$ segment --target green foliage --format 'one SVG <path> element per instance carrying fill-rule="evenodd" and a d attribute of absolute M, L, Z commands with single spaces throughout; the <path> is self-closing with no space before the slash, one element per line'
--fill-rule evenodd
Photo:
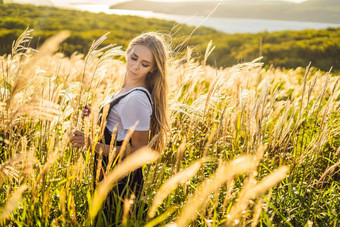
<path fill-rule="evenodd" d="M 102 13 L 95 14 L 86 12 L 62 9 L 51 7 L 38 7 L 30 5 L 6 4 L 0 6 L 0 16 L 5 19 L 0 21 L 0 29 L 2 29 L 0 34 L 1 42 L 3 46 L 0 50 L 0 54 L 9 53 L 9 49 L 5 47 L 9 45 L 15 38 L 7 35 L 13 30 L 23 30 L 27 27 L 34 29 L 34 36 L 37 39 L 32 41 L 32 45 L 43 42 L 45 39 L 61 30 L 68 30 L 72 31 L 71 37 L 66 41 L 67 49 L 64 49 L 65 54 L 69 55 L 76 51 L 83 53 L 87 51 L 90 43 L 110 30 L 110 34 L 106 42 L 126 46 L 129 40 L 142 32 L 151 31 L 155 31 L 165 33 L 170 33 L 175 24 L 175 22 L 156 19 L 146 19 L 134 16 L 127 16 L 109 15 Z M 188 26 L 182 25 L 178 36 L 182 36 L 191 32 L 192 28 Z M 213 29 L 205 28 L 201 28 L 197 30 L 197 35 L 203 35 L 215 32 Z"/>
<path fill-rule="evenodd" d="M 216 59 L 217 64 L 221 66 L 230 66 L 237 63 L 250 61 L 260 56 L 263 56 L 263 62 L 267 65 L 272 65 L 277 67 L 294 68 L 301 66 L 307 66 L 311 61 L 313 66 L 325 71 L 327 71 L 332 67 L 337 72 L 340 68 L 340 59 L 336 56 L 340 56 L 340 28 L 329 28 L 331 29 L 317 30 L 293 31 L 288 31 L 268 33 L 266 32 L 255 34 L 246 34 L 224 35 L 217 39 L 209 37 L 213 41 L 216 48 L 208 61 L 211 65 Z M 203 42 L 203 37 L 194 41 L 195 45 Z M 206 45 L 209 42 L 205 41 Z"/>
<path fill-rule="evenodd" d="M 129 40 L 142 32 L 153 31 L 164 33 L 169 33 L 178 38 L 173 41 L 175 46 L 195 28 L 184 25 L 178 26 L 174 22 L 156 19 L 147 19 L 135 16 L 127 16 L 109 15 L 102 13 L 95 14 L 87 12 L 62 9 L 51 7 L 38 7 L 30 5 L 4 4 L 0 6 L 0 47 L 0 55 L 10 53 L 11 42 L 27 27 L 34 29 L 35 38 L 31 43 L 31 47 L 36 47 L 50 36 L 61 30 L 72 30 L 71 36 L 63 45 L 62 51 L 68 56 L 75 52 L 86 53 L 91 42 L 107 32 L 111 31 L 106 43 L 112 43 L 126 47 Z M 270 33 L 266 32 L 255 34 L 236 34 L 232 35 L 219 32 L 202 26 L 193 35 L 187 44 L 196 47 L 196 56 L 203 58 L 205 48 L 211 39 L 216 47 L 208 60 L 208 64 L 225 67 L 244 62 L 250 61 L 262 55 L 264 65 L 273 65 L 277 67 L 294 68 L 307 65 L 312 61 L 312 65 L 324 71 L 328 71 L 332 66 L 334 71 L 340 70 L 340 28 L 332 28 L 321 30 L 287 31 Z"/>

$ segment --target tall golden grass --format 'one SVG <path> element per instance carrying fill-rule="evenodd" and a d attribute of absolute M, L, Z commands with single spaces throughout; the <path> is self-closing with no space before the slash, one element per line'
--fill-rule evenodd
<path fill-rule="evenodd" d="M 118 162 L 94 192 L 92 187 L 93 149 L 72 149 L 68 142 L 71 131 L 76 127 L 85 131 L 93 141 L 98 141 L 103 130 L 98 127 L 96 113 L 81 123 L 80 111 L 82 104 L 89 104 L 96 110 L 100 109 L 101 103 L 121 86 L 125 70 L 123 62 L 115 60 L 122 54 L 120 47 L 111 46 L 99 47 L 108 34 L 94 42 L 86 56 L 76 53 L 69 57 L 56 52 L 56 47 L 69 35 L 66 31 L 53 37 L 37 51 L 26 47 L 31 37 L 27 29 L 13 45 L 12 54 L 0 57 L 0 110 L 0 148 L 1 156 L 0 175 L 1 197 L 0 224 L 5 225 L 88 225 L 97 214 L 107 194 L 117 180 L 140 166 L 144 166 L 145 184 L 141 200 L 147 207 L 148 217 L 134 210 L 130 198 L 122 198 L 126 201 L 123 220 L 117 220 L 118 224 L 130 226 L 146 224 L 151 226 L 167 224 L 171 226 L 204 225 L 208 226 L 223 225 L 256 225 L 265 219 L 272 192 L 278 184 L 306 162 L 317 163 L 326 143 L 340 134 L 339 119 L 339 76 L 321 72 L 309 67 L 288 70 L 262 67 L 261 59 L 227 68 L 215 68 L 204 64 L 213 47 L 210 43 L 204 62 L 192 59 L 190 48 L 184 58 L 172 61 L 169 73 L 169 116 L 171 124 L 171 133 L 167 149 L 160 154 L 147 148 L 130 155 L 124 160 L 111 156 L 110 163 Z M 327 166 L 319 179 L 319 185 L 323 184 L 339 165 L 339 160 Z M 307 134 L 307 125 L 319 132 L 312 134 Z M 273 215 L 268 221 L 276 222 Z"/>

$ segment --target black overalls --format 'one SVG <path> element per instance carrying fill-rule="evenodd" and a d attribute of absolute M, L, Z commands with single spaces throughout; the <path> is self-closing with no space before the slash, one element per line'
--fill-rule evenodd
<path fill-rule="evenodd" d="M 95 222 L 97 226 L 106 223 L 104 222 L 114 224 L 115 220 L 120 220 L 122 216 L 123 206 L 122 200 L 127 196 L 133 193 L 136 197 L 135 200 L 138 201 L 142 193 L 143 183 L 144 182 L 143 177 L 142 168 L 140 168 L 135 171 L 130 173 L 129 175 L 118 181 L 116 187 L 115 185 L 108 195 L 103 205 L 102 209 L 104 217 L 107 220 L 105 221 L 99 219 L 100 213 L 98 214 Z M 139 89 L 135 89 L 115 99 L 110 103 L 110 107 L 109 111 L 107 115 L 108 116 L 113 106 L 117 104 L 120 100 L 132 92 L 137 90 L 142 91 L 146 94 L 151 104 L 152 104 L 151 100 L 148 94 L 145 90 Z M 108 156 L 102 155 L 102 168 L 100 171 L 99 181 L 103 180 L 104 176 L 103 175 L 106 171 L 109 160 Z M 104 134 L 104 138 L 102 138 L 101 142 L 110 145 L 112 136 L 109 130 L 105 126 Z M 99 156 L 99 154 L 95 153 L 94 167 L 93 174 L 94 190 L 96 186 L 95 182 Z M 123 141 L 116 141 L 115 144 L 117 146 L 121 146 Z M 103 108 L 100 111 L 102 114 Z M 131 138 L 129 142 L 131 145 Z"/>

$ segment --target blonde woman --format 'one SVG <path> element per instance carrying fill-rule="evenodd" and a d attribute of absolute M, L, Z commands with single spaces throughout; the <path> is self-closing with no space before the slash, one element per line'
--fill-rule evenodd
<path fill-rule="evenodd" d="M 161 36 L 154 33 L 145 33 L 133 39 L 130 43 L 126 52 L 126 71 L 123 86 L 106 104 L 110 105 L 109 111 L 106 119 L 107 121 L 102 142 L 96 144 L 95 151 L 98 152 L 102 151 L 103 157 L 102 163 L 105 170 L 107 165 L 110 145 L 113 129 L 117 124 L 118 128 L 116 139 L 116 153 L 118 153 L 123 140 L 125 139 L 128 130 L 138 121 L 130 140 L 130 148 L 132 152 L 148 144 L 151 138 L 153 143 L 148 145 L 152 148 L 158 151 L 162 151 L 165 147 L 166 135 L 168 128 L 168 124 L 166 115 L 167 103 L 167 65 L 168 55 L 166 46 Z M 126 191 L 133 191 L 137 198 L 140 196 L 143 183 L 143 178 L 142 169 L 138 169 L 134 173 L 120 181 L 115 195 L 122 197 L 126 196 Z M 83 132 L 76 130 L 70 141 L 73 147 L 83 147 L 85 144 L 85 138 Z M 113 220 L 118 208 L 107 199 L 106 203 L 103 208 L 106 218 L 113 216 Z M 91 112 L 91 108 L 87 105 L 83 107 L 83 117 L 87 117 Z M 95 170 L 97 161 L 95 159 Z M 102 175 L 98 178 L 102 179 Z"/>

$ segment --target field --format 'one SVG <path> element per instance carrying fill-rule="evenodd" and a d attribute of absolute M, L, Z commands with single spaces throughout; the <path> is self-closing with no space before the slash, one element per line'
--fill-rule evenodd
<path fill-rule="evenodd" d="M 123 217 L 115 218 L 116 224 L 130 226 L 146 225 L 193 226 L 272 226 L 338 226 L 340 215 L 340 170 L 340 103 L 339 74 L 325 73 L 309 66 L 303 66 L 295 69 L 263 68 L 260 59 L 226 68 L 214 68 L 204 63 L 214 47 L 208 46 L 204 61 L 194 60 L 190 48 L 181 59 L 172 59 L 169 70 L 169 117 L 171 125 L 167 147 L 161 154 L 146 148 L 119 162 L 119 158 L 111 157 L 117 164 L 94 192 L 92 183 L 94 155 L 92 149 L 72 149 L 69 142 L 70 134 L 74 129 L 82 129 L 94 140 L 99 138 L 101 130 L 96 125 L 96 115 L 82 121 L 80 117 L 82 105 L 89 104 L 97 111 L 106 97 L 118 90 L 122 83 L 124 68 L 121 48 L 114 46 L 103 46 L 104 36 L 94 42 L 86 56 L 76 53 L 68 57 L 56 52 L 60 44 L 69 34 L 65 32 L 48 39 L 37 51 L 25 46 L 32 37 L 27 29 L 13 45 L 11 54 L 0 57 L 0 204 L 0 226 L 89 226 L 100 209 L 102 199 L 118 179 L 139 166 L 143 166 L 145 181 L 142 199 L 136 204 L 146 203 L 148 217 L 143 217 L 142 209 L 133 209 L 133 198 L 124 198 Z"/>

